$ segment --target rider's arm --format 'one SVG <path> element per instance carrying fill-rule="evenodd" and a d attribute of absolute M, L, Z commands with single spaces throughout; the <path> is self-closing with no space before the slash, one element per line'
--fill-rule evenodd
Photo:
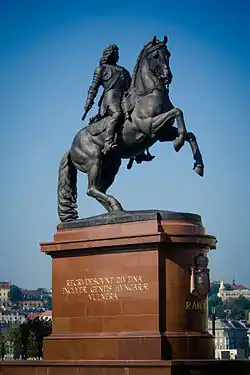
<path fill-rule="evenodd" d="M 93 105 L 94 101 L 95 98 L 98 92 L 98 90 L 102 82 L 102 67 L 97 67 L 94 73 L 92 83 L 89 88 L 85 106 L 85 109 Z"/>

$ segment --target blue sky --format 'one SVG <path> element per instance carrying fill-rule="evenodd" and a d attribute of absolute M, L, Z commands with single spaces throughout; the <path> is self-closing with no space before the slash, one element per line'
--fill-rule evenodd
<path fill-rule="evenodd" d="M 120 63 L 131 72 L 141 48 L 155 35 L 161 38 L 168 34 L 172 70 L 174 78 L 170 91 L 172 102 L 184 111 L 187 128 L 196 134 L 205 162 L 205 177 L 201 180 L 192 170 L 192 156 L 188 144 L 176 155 L 171 143 L 156 144 L 151 151 L 156 157 L 153 162 L 135 166 L 131 171 L 127 171 L 125 162 L 110 192 L 118 198 L 126 209 L 148 209 L 153 208 L 200 213 L 208 233 L 218 236 L 218 249 L 210 254 L 210 265 L 212 278 L 230 281 L 234 278 L 250 287 L 250 258 L 248 234 L 250 219 L 249 188 L 249 143 L 250 137 L 249 114 L 250 81 L 249 18 L 250 5 L 248 1 L 205 1 L 200 0 L 150 1 L 103 2 L 67 1 L 1 0 L 0 5 L 0 109 L 1 117 L 0 156 L 2 166 L 0 220 L 1 249 L 0 280 L 9 280 L 23 287 L 49 287 L 51 283 L 51 259 L 40 252 L 39 242 L 52 240 L 58 221 L 56 209 L 57 172 L 60 159 L 70 145 L 75 134 L 83 125 L 81 117 L 88 87 L 104 47 L 110 43 L 117 43 L 120 48 Z M 103 213 L 102 207 L 86 195 L 87 182 L 86 175 L 78 175 L 79 210 L 82 217 Z M 95 106 L 90 115 L 95 113 Z"/>

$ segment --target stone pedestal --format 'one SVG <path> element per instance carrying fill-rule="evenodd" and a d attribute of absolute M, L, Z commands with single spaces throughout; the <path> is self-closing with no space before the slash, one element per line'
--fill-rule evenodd
<path fill-rule="evenodd" d="M 0 361 L 0 374 L 3 375 L 87 375 L 212 375 L 250 375 L 250 360 L 189 360 L 157 361 L 68 361 L 43 361 Z"/>
<path fill-rule="evenodd" d="M 197 257 L 206 255 L 210 249 L 215 248 L 216 240 L 213 236 L 206 235 L 199 215 L 185 214 L 161 211 L 141 211 L 109 214 L 59 225 L 53 241 L 49 243 L 41 243 L 41 250 L 52 257 L 53 321 L 52 335 L 44 340 L 44 360 L 148 360 L 191 359 L 205 359 L 214 358 L 214 340 L 208 332 L 207 321 L 207 300 L 204 291 L 206 287 L 206 273 L 203 268 L 197 268 Z M 190 289 L 194 280 L 194 289 Z"/>

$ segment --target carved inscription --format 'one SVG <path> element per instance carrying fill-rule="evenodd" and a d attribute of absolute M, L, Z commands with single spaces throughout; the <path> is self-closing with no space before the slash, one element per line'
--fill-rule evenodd
<path fill-rule="evenodd" d="M 207 308 L 207 304 L 205 302 L 201 301 L 186 301 L 186 305 L 185 306 L 186 310 L 190 311 L 197 310 L 204 312 L 206 312 Z"/>
<path fill-rule="evenodd" d="M 99 277 L 97 278 L 87 277 L 71 280 L 66 280 L 65 286 L 62 289 L 62 294 L 65 295 L 87 295 L 89 300 L 94 301 L 119 300 L 119 294 L 122 292 L 149 292 L 149 286 L 147 282 L 145 282 L 141 276 L 108 276 L 106 277 Z"/>

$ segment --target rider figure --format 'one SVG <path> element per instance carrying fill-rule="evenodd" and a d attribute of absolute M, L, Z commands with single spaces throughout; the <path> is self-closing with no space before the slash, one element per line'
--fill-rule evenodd
<path fill-rule="evenodd" d="M 91 86 L 89 88 L 85 106 L 84 109 L 86 114 L 94 104 L 94 100 L 98 92 L 99 87 L 103 85 L 104 91 L 98 104 L 99 108 L 99 113 L 94 119 L 95 122 L 104 117 L 109 116 L 111 117 L 107 122 L 106 135 L 103 153 L 106 154 L 117 148 L 117 144 L 115 141 L 115 135 L 118 129 L 117 128 L 118 124 L 122 121 L 124 116 L 121 104 L 124 92 L 128 90 L 131 82 L 131 77 L 129 72 L 124 68 L 117 65 L 118 59 L 119 59 L 118 46 L 113 43 L 103 50 L 103 55 L 100 60 L 100 65 L 96 68 Z M 125 118 L 128 118 L 128 114 L 125 110 Z"/>

